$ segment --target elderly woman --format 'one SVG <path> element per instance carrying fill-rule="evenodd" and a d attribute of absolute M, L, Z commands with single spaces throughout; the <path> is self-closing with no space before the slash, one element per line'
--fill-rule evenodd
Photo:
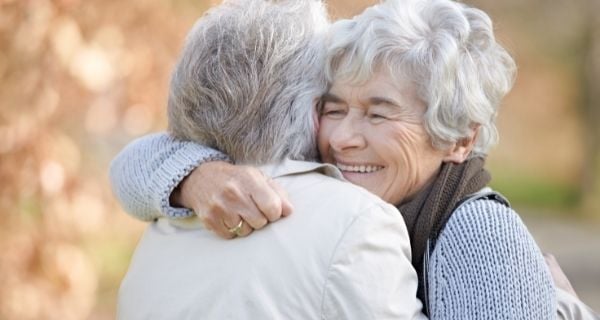
<path fill-rule="evenodd" d="M 410 262 L 410 243 L 405 224 L 397 209 L 363 189 L 343 181 L 340 172 L 331 165 L 302 161 L 314 158 L 316 151 L 313 106 L 326 89 L 324 74 L 325 50 L 323 34 L 328 25 L 323 3 L 311 0 L 295 0 L 272 2 L 260 0 L 228 0 L 202 17 L 189 34 L 183 52 L 172 76 L 168 106 L 170 131 L 180 138 L 211 145 L 225 151 L 236 162 L 257 166 L 281 185 L 289 194 L 298 214 L 268 227 L 252 237 L 241 241 L 224 241 L 205 228 L 197 217 L 176 220 L 162 219 L 150 224 L 138 246 L 130 267 L 119 291 L 118 317 L 122 319 L 358 319 L 422 319 L 420 300 L 416 299 L 417 275 Z M 228 225 L 236 232 L 241 226 Z"/>
<path fill-rule="evenodd" d="M 516 213 L 504 198 L 487 187 L 491 177 L 484 168 L 485 155 L 497 139 L 495 120 L 499 104 L 512 85 L 516 66 L 510 56 L 495 40 L 490 19 L 484 12 L 450 0 L 390 0 L 372 7 L 351 20 L 337 21 L 331 30 L 326 71 L 330 85 L 321 105 L 318 145 L 322 161 L 333 164 L 340 169 L 345 179 L 370 191 L 398 207 L 405 219 L 411 239 L 412 263 L 419 275 L 419 295 L 431 319 L 554 319 L 557 312 L 555 287 L 539 249 Z M 191 209 L 223 238 L 243 236 L 290 213 L 289 205 L 277 187 L 254 169 L 210 160 L 223 159 L 225 154 L 192 143 L 174 140 L 165 135 L 154 135 L 137 141 L 124 150 L 112 165 L 112 186 L 128 212 L 145 221 L 164 216 L 174 218 L 192 215 Z M 147 161 L 148 156 L 157 154 L 158 158 Z M 241 228 L 229 228 L 238 223 Z"/>

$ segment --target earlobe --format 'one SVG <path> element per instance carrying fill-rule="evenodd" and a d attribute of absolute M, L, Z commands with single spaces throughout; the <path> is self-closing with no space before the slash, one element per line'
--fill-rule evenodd
<path fill-rule="evenodd" d="M 464 150 L 453 150 L 444 158 L 444 162 L 451 162 L 457 164 L 459 164 L 465 161 L 468 155 L 467 153 L 465 156 Z"/>
<path fill-rule="evenodd" d="M 468 148 L 464 146 L 463 147 L 462 140 L 461 141 L 455 144 L 449 151 L 447 155 L 444 159 L 444 162 L 450 162 L 458 164 L 463 163 L 468 157 L 472 148 Z"/>
<path fill-rule="evenodd" d="M 459 164 L 467 160 L 470 154 L 474 147 L 478 134 L 480 125 L 477 125 L 473 127 L 471 135 L 468 137 L 461 139 L 450 147 L 446 156 L 443 161 L 446 162 L 451 162 Z"/>

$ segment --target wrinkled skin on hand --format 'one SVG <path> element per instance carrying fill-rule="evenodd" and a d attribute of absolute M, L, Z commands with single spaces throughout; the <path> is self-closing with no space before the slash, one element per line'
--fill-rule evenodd
<path fill-rule="evenodd" d="M 250 166 L 236 165 L 221 161 L 206 162 L 193 170 L 180 184 L 170 197 L 171 205 L 193 209 L 208 229 L 212 230 L 222 238 L 229 239 L 239 236 L 246 236 L 255 230 L 261 229 L 270 222 L 274 222 L 291 214 L 292 208 L 285 191 L 271 179 L 263 174 L 260 170 Z M 237 232 L 231 232 L 239 223 L 243 220 L 241 227 Z"/>

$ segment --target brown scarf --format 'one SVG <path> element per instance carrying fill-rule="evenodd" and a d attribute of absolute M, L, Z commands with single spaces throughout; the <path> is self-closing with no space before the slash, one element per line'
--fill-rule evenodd
<path fill-rule="evenodd" d="M 412 253 L 412 263 L 418 273 L 420 282 L 419 286 L 420 292 L 422 284 L 423 258 L 427 243 L 427 239 L 436 232 L 445 224 L 460 201 L 466 197 L 484 188 L 491 179 L 490 175 L 484 168 L 485 159 L 481 157 L 475 157 L 460 164 L 448 163 L 443 164 L 437 178 L 411 200 L 398 207 L 404 218 L 410 236 Z"/>

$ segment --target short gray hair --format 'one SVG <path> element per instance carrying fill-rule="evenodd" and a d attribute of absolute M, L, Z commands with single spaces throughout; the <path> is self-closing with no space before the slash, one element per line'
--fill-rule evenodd
<path fill-rule="evenodd" d="M 327 75 L 329 82 L 339 80 L 357 82 L 366 81 L 378 70 L 388 71 L 392 77 L 400 74 L 408 76 L 416 84 L 418 96 L 427 103 L 427 109 L 423 122 L 435 148 L 442 149 L 469 136 L 474 125 L 480 125 L 479 132 L 472 155 L 486 154 L 491 146 L 497 142 L 498 136 L 495 122 L 500 102 L 512 87 L 516 71 L 516 66 L 511 56 L 495 39 L 491 20 L 487 14 L 480 10 L 451 0 L 389 0 L 372 7 L 351 20 L 341 20 L 333 24 L 331 42 L 328 49 Z"/>
<path fill-rule="evenodd" d="M 301 160 L 312 160 L 316 158 L 315 125 L 313 120 L 314 104 L 327 88 L 324 72 L 325 54 L 325 35 L 329 25 L 324 4 L 315 0 L 230 0 L 210 10 L 199 19 L 188 35 L 180 58 L 172 75 L 168 104 L 169 130 L 174 137 L 194 141 L 219 150 L 227 154 L 237 163 L 261 164 L 286 158 Z"/>

